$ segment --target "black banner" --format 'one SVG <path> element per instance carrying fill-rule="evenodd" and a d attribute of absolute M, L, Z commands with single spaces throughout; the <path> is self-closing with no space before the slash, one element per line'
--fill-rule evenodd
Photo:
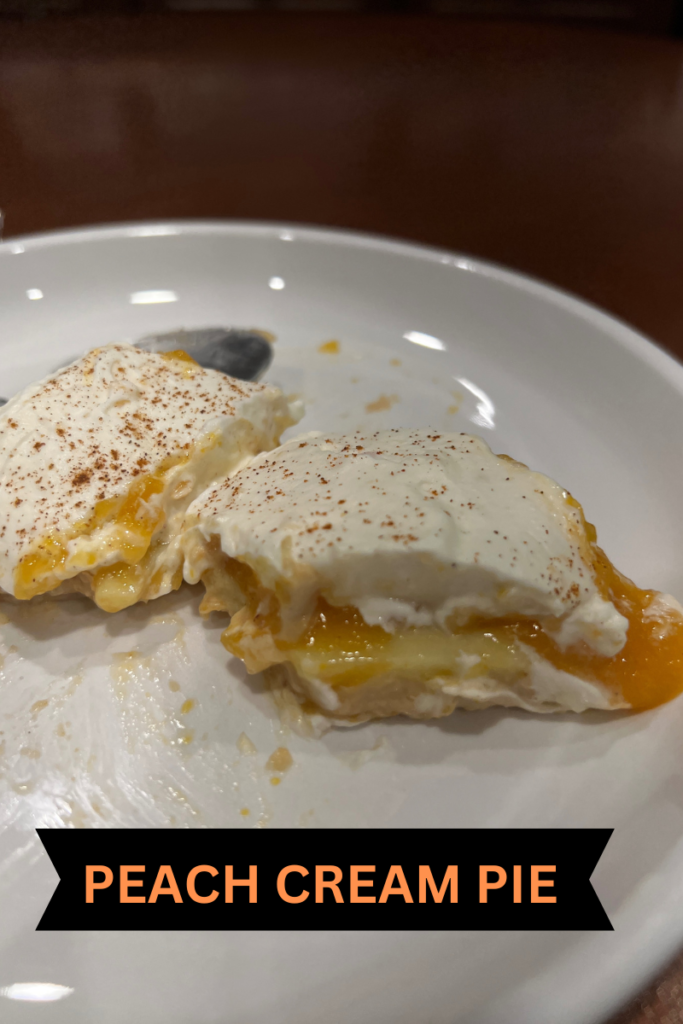
<path fill-rule="evenodd" d="M 198 830 L 150 829 L 75 830 L 39 829 L 39 835 L 61 879 L 38 925 L 38 930 L 610 930 L 612 926 L 589 880 L 611 835 L 612 829 L 356 829 Z"/>

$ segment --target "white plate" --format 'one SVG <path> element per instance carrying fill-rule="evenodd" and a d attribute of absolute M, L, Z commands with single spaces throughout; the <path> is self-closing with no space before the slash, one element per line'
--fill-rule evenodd
<path fill-rule="evenodd" d="M 427 1024 L 553 1024 L 595 1021 L 631 992 L 683 939 L 683 789 L 680 778 L 683 701 L 637 716 L 538 717 L 509 712 L 461 713 L 430 725 L 395 720 L 330 734 L 317 742 L 284 734 L 270 700 L 219 647 L 219 626 L 199 620 L 196 594 L 189 590 L 109 619 L 79 600 L 11 610 L 3 630 L 0 724 L 4 741 L 0 849 L 0 1011 L 4 1022 L 29 1020 L 12 984 L 37 981 L 74 989 L 67 997 L 32 1008 L 30 1020 L 82 1024 Z M 0 246 L 1 392 L 7 395 L 93 345 L 178 327 L 220 324 L 264 327 L 277 333 L 276 357 L 268 378 L 307 400 L 306 429 L 419 425 L 480 432 L 492 446 L 551 474 L 580 498 L 614 562 L 641 583 L 683 596 L 683 368 L 625 326 L 564 294 L 484 263 L 413 246 L 351 234 L 254 224 L 189 223 L 106 228 L 10 241 Z M 615 927 L 614 933 L 196 934 L 34 933 L 57 878 L 31 832 L 36 825 L 170 825 L 184 826 L 610 826 L 617 829 L 593 880 Z M 273 788 L 264 761 L 283 742 L 292 750 L 296 766 Z M 259 750 L 253 757 L 240 754 L 236 740 L 243 730 Z M 322 354 L 317 347 L 332 338 L 341 342 L 339 355 Z"/>

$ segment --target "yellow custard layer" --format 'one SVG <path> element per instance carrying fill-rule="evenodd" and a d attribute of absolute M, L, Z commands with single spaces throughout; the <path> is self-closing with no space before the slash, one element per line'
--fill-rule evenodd
<path fill-rule="evenodd" d="M 585 680 L 602 684 L 637 710 L 649 708 L 667 702 L 683 691 L 683 619 L 673 613 L 646 614 L 658 592 L 640 589 L 615 569 L 601 550 L 593 544 L 593 567 L 599 590 L 629 622 L 626 644 L 614 658 L 600 657 L 582 642 L 563 651 L 539 621 L 527 618 L 471 621 L 465 628 L 455 626 L 451 632 L 434 627 L 414 627 L 390 634 L 380 626 L 368 626 L 356 608 L 333 606 L 320 597 L 314 613 L 295 643 L 278 637 L 280 628 L 277 599 L 260 589 L 251 568 L 230 558 L 226 570 L 248 596 L 251 611 L 237 614 L 222 636 L 224 647 L 255 671 L 267 666 L 259 663 L 259 637 L 269 641 L 260 647 L 269 663 L 288 660 L 302 677 L 318 679 L 334 687 L 358 686 L 373 678 L 390 673 L 426 681 L 440 676 L 470 679 L 488 674 L 512 683 L 525 675 L 530 664 L 525 645 L 557 668 Z"/>

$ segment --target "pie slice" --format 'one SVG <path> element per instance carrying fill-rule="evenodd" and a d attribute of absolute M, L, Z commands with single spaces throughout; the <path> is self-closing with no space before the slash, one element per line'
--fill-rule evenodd
<path fill-rule="evenodd" d="M 22 601 L 47 593 L 83 592 L 109 613 L 165 594 L 182 584 L 181 526 L 189 503 L 206 488 L 225 479 L 257 454 L 278 444 L 281 432 L 301 416 L 276 387 L 239 381 L 202 368 L 181 350 L 161 355 L 143 352 L 129 345 L 115 344 L 93 350 L 80 360 L 21 392 L 0 411 L 0 589 Z"/>
<path fill-rule="evenodd" d="M 407 429 L 348 435 L 307 434 L 255 459 L 247 467 L 202 496 L 189 508 L 185 576 L 206 586 L 203 611 L 224 610 L 232 615 L 222 643 L 253 672 L 265 670 L 307 710 L 349 723 L 398 714 L 424 719 L 449 714 L 455 707 L 478 708 L 499 705 L 543 712 L 652 707 L 671 699 L 683 690 L 683 608 L 671 597 L 639 588 L 617 571 L 597 545 L 595 529 L 585 520 L 581 506 L 552 480 L 503 455 L 497 457 L 479 437 Z"/>

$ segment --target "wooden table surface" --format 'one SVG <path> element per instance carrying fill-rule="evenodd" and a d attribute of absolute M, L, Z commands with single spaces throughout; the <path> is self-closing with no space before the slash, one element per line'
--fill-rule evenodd
<path fill-rule="evenodd" d="M 269 14 L 184 14 L 0 22 L 0 206 L 6 214 L 5 235 L 119 220 L 189 217 L 259 218 L 340 226 L 395 235 L 479 255 L 544 278 L 609 309 L 683 358 L 683 44 L 670 40 L 519 23 L 469 22 L 443 17 Z M 683 1023 L 683 958 L 617 1017 L 613 1024 Z"/>

